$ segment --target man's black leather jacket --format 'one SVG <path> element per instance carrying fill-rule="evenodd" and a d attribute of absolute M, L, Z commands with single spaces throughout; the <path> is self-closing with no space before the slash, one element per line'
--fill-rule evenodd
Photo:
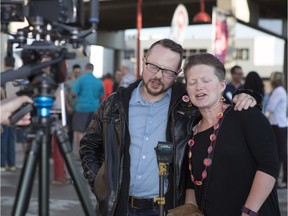
<path fill-rule="evenodd" d="M 97 199 L 97 211 L 99 216 L 122 215 L 128 215 L 128 205 L 130 178 L 130 162 L 133 163 L 130 159 L 129 150 L 130 140 L 128 112 L 129 108 L 129 102 L 132 92 L 138 85 L 140 81 L 136 81 L 127 88 L 121 88 L 105 100 L 100 106 L 94 116 L 80 143 L 80 157 L 82 161 L 82 166 L 84 170 L 84 175 L 87 179 Z M 169 176 L 168 174 L 169 184 L 166 199 L 165 210 L 171 209 L 184 203 L 185 193 L 186 172 L 184 171 L 187 167 L 187 159 L 185 152 L 187 142 L 190 136 L 186 131 L 191 131 L 193 120 L 199 116 L 198 110 L 193 107 L 189 107 L 189 103 L 182 100 L 182 96 L 186 93 L 184 85 L 176 82 L 172 88 L 172 92 L 168 115 L 168 121 L 166 131 L 166 139 L 174 144 L 175 153 L 172 164 L 169 167 Z"/>

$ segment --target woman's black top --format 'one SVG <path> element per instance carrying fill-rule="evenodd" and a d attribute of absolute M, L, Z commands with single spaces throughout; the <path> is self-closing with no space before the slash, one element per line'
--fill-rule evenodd
<path fill-rule="evenodd" d="M 245 203 L 251 188 L 253 180 L 257 170 L 267 173 L 277 179 L 279 166 L 276 143 L 272 129 L 268 121 L 258 108 L 252 108 L 242 111 L 234 111 L 233 108 L 225 112 L 224 118 L 219 130 L 212 159 L 212 164 L 208 169 L 208 177 L 204 181 L 202 186 L 196 186 L 191 181 L 190 175 L 188 175 L 188 188 L 194 188 L 198 206 L 201 206 L 202 199 L 205 193 L 204 211 L 205 216 L 241 216 L 241 209 Z M 193 174 L 196 180 L 201 180 L 201 174 L 204 168 L 203 159 L 207 157 L 207 149 L 210 144 L 209 136 L 213 133 L 213 127 L 197 134 L 194 139 L 196 144 L 192 147 L 193 157 L 192 156 L 193 169 Z M 259 211 L 260 216 L 280 216 L 276 186 L 274 189 L 264 203 Z M 207 192 L 203 191 L 207 188 Z"/>

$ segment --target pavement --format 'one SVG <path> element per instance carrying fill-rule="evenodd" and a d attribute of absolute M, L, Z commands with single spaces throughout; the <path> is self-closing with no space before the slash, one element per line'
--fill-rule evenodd
<path fill-rule="evenodd" d="M 80 201 L 75 188 L 71 181 L 61 182 L 54 181 L 53 176 L 53 160 L 50 160 L 50 177 L 49 212 L 49 216 L 80 216 L 85 215 Z M 14 201 L 15 199 L 18 183 L 23 165 L 24 157 L 21 144 L 16 144 L 16 171 L 1 171 L 1 215 L 6 216 L 11 215 Z M 38 170 L 33 183 L 33 188 L 29 204 L 29 207 L 26 216 L 33 216 L 38 215 Z M 279 203 L 281 211 L 281 216 L 287 216 L 287 189 L 279 189 L 278 191 Z M 94 208 L 97 202 L 96 201 L 94 196 L 88 187 L 88 184 L 86 180 L 84 180 L 90 193 L 86 195 L 89 196 Z M 79 169 L 79 173 L 81 174 L 81 178 L 85 179 L 82 174 L 82 169 L 79 161 L 75 161 Z"/>
<path fill-rule="evenodd" d="M 76 190 L 72 181 L 55 181 L 53 174 L 53 159 L 49 159 L 50 166 L 49 185 L 50 189 L 49 198 L 49 214 L 46 215 L 55 216 L 69 216 L 80 216 L 85 215 L 82 205 L 78 196 Z M 24 162 L 24 155 L 23 150 L 21 144 L 16 144 L 16 171 L 1 171 L 1 216 L 8 216 L 12 214 L 12 210 L 21 173 Z M 35 175 L 32 192 L 27 213 L 26 216 L 32 216 L 39 215 L 38 210 L 38 194 L 39 185 L 38 170 L 37 168 Z M 80 179 L 81 177 L 87 185 L 88 192 L 87 196 L 89 196 L 92 204 L 95 209 L 96 203 L 95 198 L 90 189 L 87 182 L 84 178 L 82 174 L 82 169 L 79 161 L 76 160 L 76 165 L 78 166 Z"/>

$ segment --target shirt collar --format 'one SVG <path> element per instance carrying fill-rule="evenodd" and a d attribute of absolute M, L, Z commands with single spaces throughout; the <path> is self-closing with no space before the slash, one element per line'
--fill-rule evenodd
<path fill-rule="evenodd" d="M 146 101 L 141 97 L 140 90 L 141 88 L 144 84 L 143 79 L 138 85 L 136 89 L 133 90 L 131 99 L 130 101 L 130 105 L 133 105 L 141 103 L 141 104 L 145 104 L 150 103 Z M 159 100 L 162 100 L 167 97 L 170 98 L 171 98 L 172 89 L 170 87 L 165 93 L 161 99 Z"/>

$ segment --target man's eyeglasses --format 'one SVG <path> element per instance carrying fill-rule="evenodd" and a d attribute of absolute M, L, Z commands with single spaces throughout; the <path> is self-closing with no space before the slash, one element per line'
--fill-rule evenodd
<path fill-rule="evenodd" d="M 174 71 L 167 69 L 162 68 L 147 61 L 146 57 L 145 60 L 146 69 L 150 72 L 155 74 L 160 71 L 162 72 L 162 76 L 168 78 L 173 78 L 177 77 L 178 73 Z"/>

